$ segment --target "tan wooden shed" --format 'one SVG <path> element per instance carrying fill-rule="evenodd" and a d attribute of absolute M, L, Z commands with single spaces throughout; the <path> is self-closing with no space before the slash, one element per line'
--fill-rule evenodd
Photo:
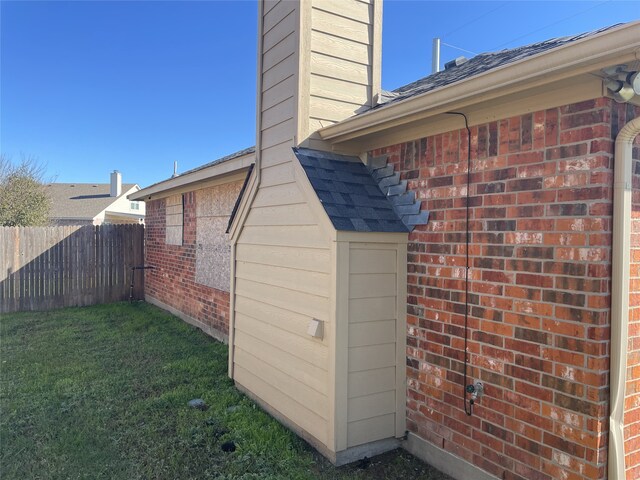
<path fill-rule="evenodd" d="M 405 432 L 405 328 L 407 234 L 414 224 L 427 222 L 427 212 L 420 212 L 420 205 L 382 158 L 372 160 L 367 167 L 359 158 L 294 147 L 290 162 L 291 181 L 280 192 L 288 197 L 274 197 L 275 189 L 270 186 L 259 189 L 241 227 L 235 222 L 234 276 L 230 346 L 230 372 L 237 385 L 273 415 L 306 439 L 337 465 L 395 448 Z M 248 197 L 244 197 L 239 209 L 247 209 Z"/>

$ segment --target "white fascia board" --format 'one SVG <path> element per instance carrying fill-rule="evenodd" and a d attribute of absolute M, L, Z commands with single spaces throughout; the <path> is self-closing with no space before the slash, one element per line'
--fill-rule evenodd
<path fill-rule="evenodd" d="M 144 215 L 138 214 L 129 213 L 117 211 L 109 211 L 108 209 L 104 211 L 105 216 L 124 218 L 133 218 L 144 219 L 145 217 Z"/>

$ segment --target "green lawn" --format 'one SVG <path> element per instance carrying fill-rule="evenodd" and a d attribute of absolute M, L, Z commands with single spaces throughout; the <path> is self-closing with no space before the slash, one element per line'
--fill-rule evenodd
<path fill-rule="evenodd" d="M 306 444 L 258 408 L 254 403 L 237 391 L 227 376 L 227 347 L 174 317 L 150 305 L 122 303 L 38 313 L 0 315 L 0 475 L 1 479 L 185 479 L 189 478 L 246 479 L 336 479 L 401 478 L 442 480 L 448 478 L 404 452 L 398 451 L 373 459 L 369 465 L 333 467 Z M 194 398 L 203 398 L 210 407 L 204 411 L 188 407 L 187 402 Z M 231 441 L 237 446 L 235 452 L 223 452 L 220 446 Z"/>

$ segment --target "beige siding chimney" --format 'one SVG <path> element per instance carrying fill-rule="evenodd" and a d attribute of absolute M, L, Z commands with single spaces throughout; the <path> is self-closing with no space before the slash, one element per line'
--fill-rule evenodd
<path fill-rule="evenodd" d="M 336 365 L 345 365 L 346 347 L 336 343 L 338 316 L 342 329 L 347 325 L 343 312 L 338 315 L 335 298 L 338 249 L 337 234 L 291 148 L 301 146 L 319 149 L 329 149 L 314 132 L 371 107 L 374 96 L 380 88 L 381 0 L 263 0 L 259 7 L 256 165 L 239 209 L 238 220 L 232 230 L 232 261 L 229 372 L 239 387 L 336 463 L 348 461 L 344 453 L 354 444 L 367 443 L 380 437 L 347 436 L 346 370 Z M 322 325 L 322 335 L 317 334 L 316 325 Z"/>
<path fill-rule="evenodd" d="M 110 176 L 110 197 L 119 197 L 122 192 L 122 182 L 121 173 L 115 169 Z"/>
<path fill-rule="evenodd" d="M 291 1 L 264 1 L 261 11 L 261 28 L 259 68 L 259 87 L 258 145 L 268 149 L 273 142 L 288 139 L 296 146 L 322 147 L 319 138 L 314 134 L 317 130 L 371 108 L 375 94 L 380 91 L 381 66 L 381 30 L 382 0 L 309 0 Z"/>

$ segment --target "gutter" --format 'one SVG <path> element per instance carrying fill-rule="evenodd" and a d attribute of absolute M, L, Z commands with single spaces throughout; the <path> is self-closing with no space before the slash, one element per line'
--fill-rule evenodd
<path fill-rule="evenodd" d="M 477 101 L 486 101 L 530 88 L 606 67 L 611 63 L 633 62 L 640 58 L 640 21 L 636 21 L 556 48 L 482 73 L 472 77 L 350 118 L 336 124 L 324 128 L 319 131 L 321 138 L 336 144 L 383 130 L 391 126 L 400 125 L 431 116 Z"/>
<path fill-rule="evenodd" d="M 611 332 L 610 385 L 610 410 L 608 479 L 625 479 L 624 406 L 626 380 L 629 318 L 631 221 L 632 185 L 632 157 L 633 141 L 640 132 L 640 117 L 636 117 L 625 125 L 617 135 L 615 143 L 614 166 L 612 269 Z"/>

